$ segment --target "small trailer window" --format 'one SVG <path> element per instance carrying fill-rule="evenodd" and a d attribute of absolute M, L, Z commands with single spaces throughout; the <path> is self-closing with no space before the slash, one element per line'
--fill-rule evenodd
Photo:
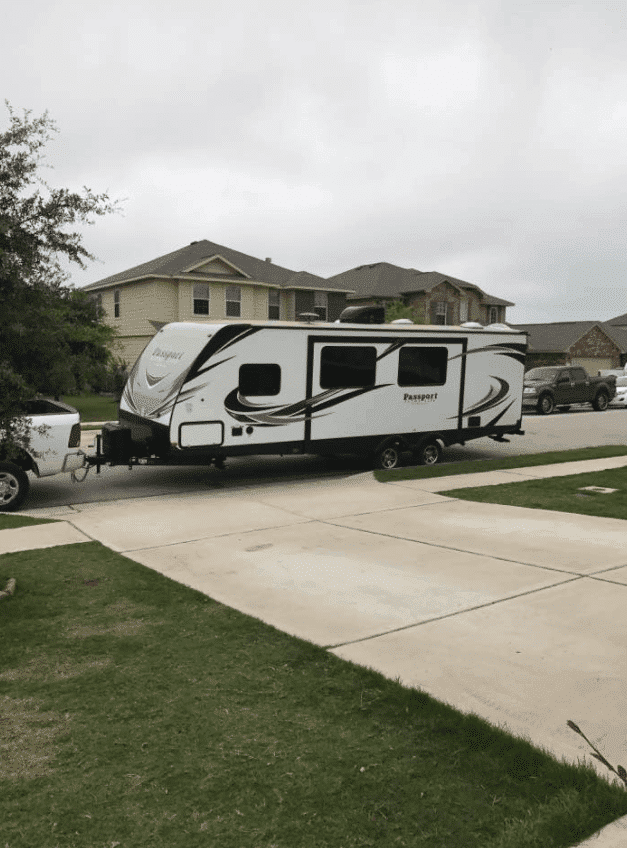
<path fill-rule="evenodd" d="M 375 382 L 376 364 L 376 348 L 359 346 L 344 345 L 340 346 L 324 346 L 321 351 L 320 372 L 320 387 L 325 388 L 344 388 L 373 386 Z"/>
<path fill-rule="evenodd" d="M 398 386 L 419 386 L 442 385 L 446 382 L 447 366 L 447 347 L 425 347 L 417 345 L 401 347 L 399 354 L 398 379 Z"/>
<path fill-rule="evenodd" d="M 239 371 L 239 385 L 238 390 L 240 394 L 247 397 L 254 396 L 264 396 L 279 395 L 281 386 L 281 367 L 277 364 L 268 364 L 256 363 L 241 365 Z"/>

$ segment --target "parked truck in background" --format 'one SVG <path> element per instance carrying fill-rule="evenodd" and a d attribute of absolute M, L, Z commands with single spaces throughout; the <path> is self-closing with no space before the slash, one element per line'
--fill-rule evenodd
<path fill-rule="evenodd" d="M 581 366 L 547 366 L 530 369 L 524 376 L 523 399 L 523 409 L 533 408 L 541 414 L 548 415 L 558 408 L 565 411 L 578 404 L 591 404 L 596 411 L 604 411 L 616 394 L 616 377 L 612 375 L 591 377 Z"/>

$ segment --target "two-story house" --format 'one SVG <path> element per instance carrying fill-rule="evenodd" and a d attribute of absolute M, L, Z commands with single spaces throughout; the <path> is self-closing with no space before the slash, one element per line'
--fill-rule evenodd
<path fill-rule="evenodd" d="M 273 263 L 270 258 L 262 260 L 206 240 L 191 242 L 185 247 L 86 286 L 82 290 L 92 293 L 103 307 L 107 321 L 117 330 L 122 358 L 131 365 L 160 326 L 173 321 L 223 321 L 242 319 L 277 320 L 295 320 L 301 313 L 315 313 L 323 320 L 335 320 L 346 306 L 346 296 L 352 292 L 341 285 L 304 271 L 294 272 Z"/>
<path fill-rule="evenodd" d="M 469 321 L 475 321 L 483 325 L 506 322 L 506 307 L 515 305 L 513 303 L 486 293 L 476 285 L 435 271 L 423 272 L 409 268 L 404 268 L 384 262 L 360 266 L 329 278 L 328 282 L 344 289 L 352 289 L 355 293 L 347 298 L 351 305 L 371 304 L 384 305 L 394 300 L 401 300 L 404 304 L 414 307 L 418 316 L 427 324 L 459 324 Z"/>

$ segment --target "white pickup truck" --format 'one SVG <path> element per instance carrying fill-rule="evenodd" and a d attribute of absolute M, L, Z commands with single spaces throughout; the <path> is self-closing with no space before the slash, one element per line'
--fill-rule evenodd
<path fill-rule="evenodd" d="M 8 458 L 2 452 L 2 441 L 0 435 L 0 511 L 10 511 L 18 509 L 28 495 L 29 485 L 28 472 L 33 472 L 38 478 L 65 472 L 73 472 L 85 465 L 85 454 L 80 449 L 80 416 L 77 410 L 61 402 L 42 398 L 29 401 L 27 407 L 28 419 L 31 429 L 31 445 L 29 451 L 21 451 L 16 457 Z"/>

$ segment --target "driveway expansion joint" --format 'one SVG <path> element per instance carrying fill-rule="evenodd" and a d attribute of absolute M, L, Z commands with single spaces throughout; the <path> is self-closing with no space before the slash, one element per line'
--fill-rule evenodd
<path fill-rule="evenodd" d="M 369 641 L 399 632 L 405 631 L 438 621 L 456 617 L 471 612 L 495 606 L 508 601 L 531 595 L 537 594 L 546 590 L 584 579 L 588 575 L 578 575 L 568 579 L 562 580 L 549 585 L 520 592 L 483 603 L 464 608 L 453 612 L 427 618 L 423 620 L 384 631 L 337 644 L 324 646 L 325 650 L 334 650 L 351 645 Z"/>
<path fill-rule="evenodd" d="M 365 528 L 356 528 L 343 524 L 340 520 L 318 519 L 321 523 L 378 536 L 410 542 L 438 549 L 452 551 L 482 558 L 488 557 L 493 560 L 555 572 L 578 577 L 590 576 L 588 574 L 574 570 L 549 566 L 501 556 L 442 544 L 425 540 L 408 537 Z"/>
<path fill-rule="evenodd" d="M 124 554 L 128 553 L 157 550 L 197 543 L 199 542 L 222 539 L 234 536 L 239 536 L 254 533 L 269 531 L 316 523 L 317 519 L 304 519 L 296 524 L 281 524 L 268 527 L 264 526 L 251 528 L 243 530 L 232 531 L 218 535 L 202 536 L 195 538 L 176 541 L 166 542 L 159 544 L 135 548 L 126 548 L 117 552 Z"/>

